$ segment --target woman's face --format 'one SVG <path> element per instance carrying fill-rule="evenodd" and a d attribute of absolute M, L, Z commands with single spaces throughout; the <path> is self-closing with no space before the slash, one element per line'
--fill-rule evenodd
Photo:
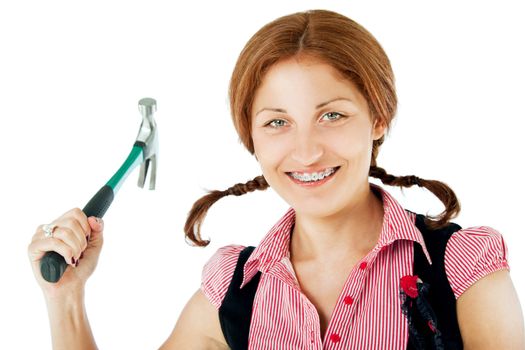
<path fill-rule="evenodd" d="M 255 154 L 269 185 L 291 206 L 298 212 L 316 216 L 330 216 L 352 206 L 356 197 L 368 191 L 368 176 L 373 140 L 379 139 L 384 134 L 384 126 L 379 123 L 372 125 L 367 102 L 353 83 L 345 79 L 330 65 L 309 59 L 290 58 L 277 63 L 269 69 L 256 93 L 251 113 L 252 132 Z"/>

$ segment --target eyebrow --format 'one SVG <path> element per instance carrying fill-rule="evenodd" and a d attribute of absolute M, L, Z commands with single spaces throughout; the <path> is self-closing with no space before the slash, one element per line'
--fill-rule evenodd
<path fill-rule="evenodd" d="M 345 100 L 350 102 L 354 102 L 352 100 L 347 98 L 342 97 L 339 97 L 323 102 L 317 105 L 315 109 L 319 109 L 333 102 L 341 100 Z M 286 113 L 288 112 L 284 109 L 278 108 L 269 108 L 265 107 L 258 111 L 255 115 L 256 116 L 260 113 L 266 110 L 269 111 L 277 112 L 282 113 Z"/>

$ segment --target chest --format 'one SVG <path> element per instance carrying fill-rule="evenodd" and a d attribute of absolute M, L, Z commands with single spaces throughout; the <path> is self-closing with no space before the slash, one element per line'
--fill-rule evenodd
<path fill-rule="evenodd" d="M 293 264 L 295 274 L 302 292 L 310 301 L 315 307 L 319 316 L 321 335 L 323 339 L 336 305 L 346 282 L 351 272 L 355 268 L 359 268 L 359 265 L 365 254 L 361 254 L 340 263 L 329 264 L 320 266 L 311 264 Z"/>

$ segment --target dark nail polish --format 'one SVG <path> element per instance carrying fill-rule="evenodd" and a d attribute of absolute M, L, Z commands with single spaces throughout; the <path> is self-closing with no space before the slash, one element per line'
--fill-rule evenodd
<path fill-rule="evenodd" d="M 71 259 L 71 262 L 74 266 L 76 263 L 75 259 L 73 256 Z"/>
<path fill-rule="evenodd" d="M 77 260 L 75 264 L 75 267 L 78 267 L 79 261 Z"/>
<path fill-rule="evenodd" d="M 80 259 L 84 258 L 83 257 L 83 252 L 82 252 L 79 258 Z"/>

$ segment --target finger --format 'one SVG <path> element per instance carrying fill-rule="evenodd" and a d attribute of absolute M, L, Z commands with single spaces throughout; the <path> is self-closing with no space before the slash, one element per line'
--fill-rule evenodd
<path fill-rule="evenodd" d="M 102 218 L 98 218 L 93 216 L 89 218 L 88 217 L 88 222 L 91 227 L 92 232 L 102 232 L 104 228 L 104 222 Z"/>
<path fill-rule="evenodd" d="M 32 262 L 36 262 L 40 261 L 45 254 L 49 251 L 54 251 L 61 255 L 65 260 L 67 264 L 74 266 L 74 258 L 73 251 L 70 246 L 65 243 L 59 239 L 55 238 L 46 238 L 48 239 L 36 240 L 29 245 L 28 249 L 28 253 L 29 257 Z"/>
<path fill-rule="evenodd" d="M 67 216 L 74 217 L 78 222 L 81 226 L 83 231 L 88 235 L 91 230 L 91 229 L 88 223 L 88 219 L 85 213 L 79 208 L 73 208 L 65 214 Z"/>
<path fill-rule="evenodd" d="M 43 233 L 43 240 L 47 240 L 51 239 L 60 241 L 67 245 L 70 249 L 73 256 L 75 260 L 79 257 L 83 250 L 84 243 L 80 241 L 77 235 L 69 227 L 59 226 L 54 229 L 52 237 L 46 238 Z"/>
<path fill-rule="evenodd" d="M 32 238 L 32 242 L 36 240 L 39 240 L 47 238 L 49 238 L 45 236 L 44 226 L 47 226 L 44 224 L 40 224 L 42 225 L 37 226 L 35 233 Z M 57 225 L 57 227 L 54 228 L 52 232 L 52 237 L 54 234 L 54 233 L 58 227 L 57 221 L 54 221 L 49 224 L 50 225 Z"/>
<path fill-rule="evenodd" d="M 44 231 L 43 229 L 44 225 L 45 224 L 38 225 L 33 236 L 32 237 L 32 242 L 34 242 L 36 240 L 41 240 L 43 238 L 42 235 Z"/>
<path fill-rule="evenodd" d="M 79 208 L 74 208 L 69 210 L 52 222 L 52 224 L 56 224 L 58 225 L 64 222 L 64 220 L 76 219 L 76 220 L 80 225 L 82 229 L 85 233 L 89 233 L 91 229 L 88 223 L 87 222 L 87 217 L 83 211 Z"/>
<path fill-rule="evenodd" d="M 91 232 L 91 236 L 89 237 L 88 246 L 90 248 L 95 248 L 100 249 L 102 244 L 103 244 L 103 237 L 104 223 L 102 219 L 98 218 L 100 222 L 97 222 L 97 218 L 93 217 L 88 218 L 90 224 L 93 228 Z"/>
<path fill-rule="evenodd" d="M 68 217 L 58 222 L 58 226 L 67 228 L 71 230 L 75 236 L 81 246 L 81 250 L 85 250 L 87 246 L 87 241 L 86 237 L 90 234 L 84 230 L 81 224 L 76 218 L 72 217 Z"/>

